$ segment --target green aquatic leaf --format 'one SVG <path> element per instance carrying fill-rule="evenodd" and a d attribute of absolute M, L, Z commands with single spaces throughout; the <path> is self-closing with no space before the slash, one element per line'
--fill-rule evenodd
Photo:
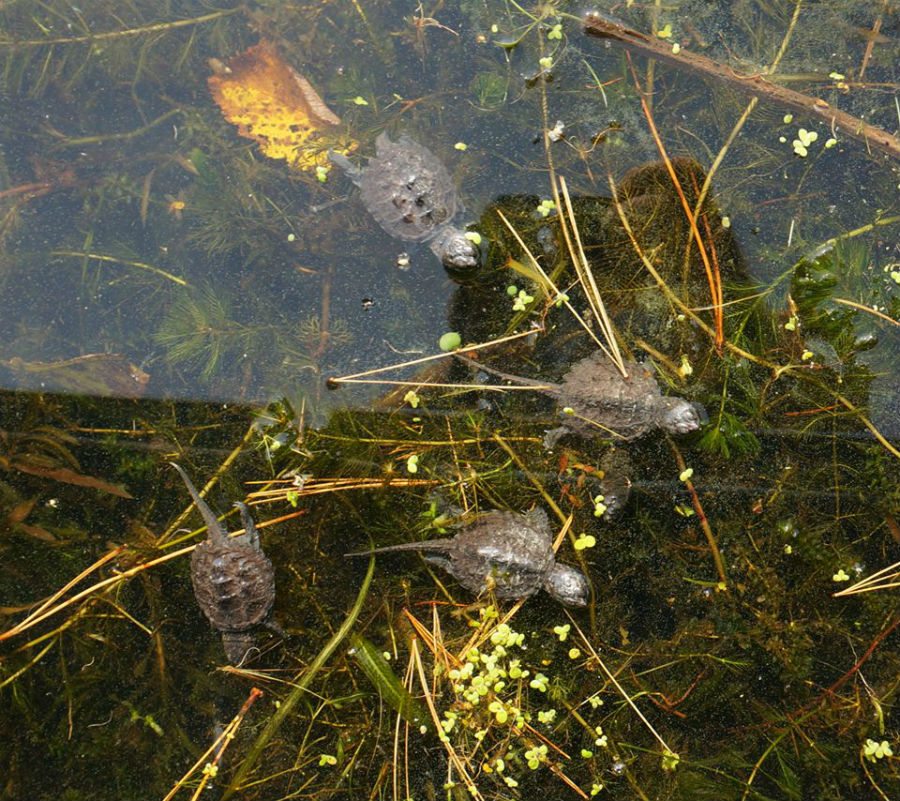
<path fill-rule="evenodd" d="M 350 637 L 352 646 L 350 654 L 379 693 L 379 696 L 407 722 L 418 727 L 426 725 L 430 719 L 427 710 L 404 686 L 382 653 L 372 642 L 358 634 L 354 634 Z"/>

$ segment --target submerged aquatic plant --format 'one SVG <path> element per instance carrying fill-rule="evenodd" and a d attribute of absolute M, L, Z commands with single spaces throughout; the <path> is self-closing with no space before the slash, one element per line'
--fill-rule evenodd
<path fill-rule="evenodd" d="M 209 379 L 220 370 L 223 361 L 239 353 L 254 349 L 254 340 L 267 333 L 267 326 L 247 326 L 233 319 L 229 302 L 221 290 L 215 290 L 211 285 L 207 284 L 194 290 L 188 290 L 178 295 L 166 315 L 156 335 L 156 341 L 166 349 L 166 358 L 172 365 L 190 365 L 200 368 L 203 379 Z"/>

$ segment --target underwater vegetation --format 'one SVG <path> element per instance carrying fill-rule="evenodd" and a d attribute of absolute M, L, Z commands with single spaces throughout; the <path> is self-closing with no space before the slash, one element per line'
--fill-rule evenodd
<path fill-rule="evenodd" d="M 900 786 L 900 581 L 900 249 L 897 13 L 888 3 L 795 0 L 599 5 L 590 16 L 569 2 L 345 3 L 44 2 L 0 6 L 0 701 L 0 798 L 602 799 L 892 799 Z M 403 208 L 415 225 L 453 212 L 471 260 L 453 270 L 369 211 Z M 362 164 L 373 177 L 368 190 L 352 185 Z M 396 142 L 390 161 L 375 142 Z"/>

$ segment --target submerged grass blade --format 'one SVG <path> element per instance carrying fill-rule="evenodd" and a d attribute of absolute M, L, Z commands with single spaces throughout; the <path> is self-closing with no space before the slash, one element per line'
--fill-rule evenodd
<path fill-rule="evenodd" d="M 51 256 L 69 257 L 90 260 L 136 268 L 150 272 L 182 286 L 190 286 L 186 280 L 153 265 L 143 262 L 119 258 L 105 254 L 92 253 L 64 250 L 50 252 Z"/>
<path fill-rule="evenodd" d="M 302 697 L 307 693 L 310 684 L 341 643 L 350 633 L 361 611 L 374 575 L 375 559 L 370 557 L 368 568 L 357 597 L 346 618 L 309 666 L 298 675 L 294 682 L 294 689 L 281 703 L 251 747 L 222 797 L 226 801 L 239 791 L 254 768 L 259 758 L 271 739 L 276 735 L 284 722 Z"/>

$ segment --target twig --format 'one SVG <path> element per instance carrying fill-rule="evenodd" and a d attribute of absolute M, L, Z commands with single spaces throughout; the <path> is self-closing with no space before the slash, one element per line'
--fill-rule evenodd
<path fill-rule="evenodd" d="M 262 691 L 254 687 L 238 713 L 216 739 L 212 745 L 204 752 L 164 798 L 163 801 L 170 801 L 195 771 L 202 769 L 202 777 L 190 801 L 196 801 L 202 793 L 208 783 L 218 770 L 218 765 L 247 713 L 256 700 L 263 695 Z M 206 761 L 215 751 L 215 755 L 211 762 Z"/>
<path fill-rule="evenodd" d="M 151 264 L 119 258 L 103 254 L 64 250 L 50 251 L 50 256 L 63 257 L 70 257 L 116 264 L 144 270 L 156 274 L 182 286 L 190 286 L 186 280 Z"/>
<path fill-rule="evenodd" d="M 677 54 L 672 52 L 672 45 L 628 27 L 622 22 L 605 17 L 596 12 L 590 12 L 584 16 L 583 24 L 589 34 L 614 39 L 629 47 L 682 68 L 691 69 L 753 96 L 758 96 L 821 119 L 833 130 L 838 130 L 859 141 L 875 147 L 894 158 L 900 158 L 900 139 L 881 128 L 871 125 L 856 117 L 833 107 L 825 101 L 772 83 L 760 75 L 740 76 L 729 67 L 705 56 L 682 49 Z"/>
<path fill-rule="evenodd" d="M 883 14 L 880 14 L 875 20 L 871 30 L 867 35 L 868 40 L 866 46 L 858 74 L 858 80 L 862 81 L 869 62 L 871 58 L 875 43 L 881 29 L 883 21 Z M 882 11 L 887 10 L 888 4 L 888 0 L 883 0 L 882 7 Z"/>

